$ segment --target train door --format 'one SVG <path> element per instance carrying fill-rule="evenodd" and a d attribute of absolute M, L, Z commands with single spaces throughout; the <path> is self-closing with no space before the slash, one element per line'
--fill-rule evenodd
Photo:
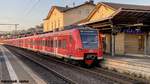
<path fill-rule="evenodd" d="M 37 46 L 37 50 L 39 50 L 39 45 L 40 47 L 39 42 L 40 44 L 39 40 L 40 41 L 38 37 L 37 36 L 37 40 L 35 41 L 37 41 L 37 45 L 35 46 Z"/>
<path fill-rule="evenodd" d="M 69 57 L 74 56 L 74 53 L 73 52 L 75 47 L 74 43 L 75 44 L 71 35 L 67 36 L 68 38 L 67 42 L 68 46 L 67 50 L 68 48 L 67 52 L 68 50 L 68 55 Z"/>
<path fill-rule="evenodd" d="M 42 39 L 42 51 L 45 51 L 46 49 L 45 45 L 46 43 L 46 38 L 44 36 Z"/>
<path fill-rule="evenodd" d="M 27 50 L 29 47 L 29 39 L 27 37 L 26 42 Z"/>
<path fill-rule="evenodd" d="M 69 54 L 68 52 L 69 50 L 67 46 L 68 44 L 67 40 L 67 36 L 66 35 L 62 35 L 61 37 L 60 35 L 58 42 L 59 52 L 58 53 L 62 55 L 63 57 L 67 57 L 65 56 Z"/>
<path fill-rule="evenodd" d="M 30 41 L 30 48 L 33 49 L 33 38 L 31 38 Z"/>
<path fill-rule="evenodd" d="M 56 37 L 55 36 L 53 41 L 54 45 L 53 47 L 54 49 L 54 54 L 57 54 L 58 52 L 58 38 Z"/>
<path fill-rule="evenodd" d="M 40 37 L 39 40 L 39 49 L 41 52 L 42 48 L 42 37 Z"/>
<path fill-rule="evenodd" d="M 36 36 L 34 39 L 34 47 L 36 51 L 38 48 L 38 38 Z"/>
<path fill-rule="evenodd" d="M 35 37 L 33 37 L 33 45 L 32 43 L 33 47 L 33 51 L 35 48 Z"/>
<path fill-rule="evenodd" d="M 45 37 L 45 51 L 49 51 L 49 37 Z"/>

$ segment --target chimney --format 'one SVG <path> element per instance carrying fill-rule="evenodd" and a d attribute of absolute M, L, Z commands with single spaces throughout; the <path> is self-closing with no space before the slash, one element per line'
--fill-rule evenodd
<path fill-rule="evenodd" d="M 89 3 L 94 4 L 94 0 L 89 0 Z"/>
<path fill-rule="evenodd" d="M 73 2 L 73 7 L 75 7 L 75 2 Z"/>
<path fill-rule="evenodd" d="M 66 8 L 69 8 L 68 4 L 67 6 L 66 4 Z"/>
<path fill-rule="evenodd" d="M 94 4 L 94 0 L 89 0 L 85 1 L 85 3 L 87 3 Z"/>

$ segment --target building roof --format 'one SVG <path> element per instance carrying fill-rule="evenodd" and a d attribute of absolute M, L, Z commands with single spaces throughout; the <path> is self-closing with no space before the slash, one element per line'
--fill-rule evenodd
<path fill-rule="evenodd" d="M 50 16 L 52 12 L 55 8 L 59 10 L 60 12 L 64 12 L 77 8 L 85 5 L 88 4 L 95 6 L 95 4 L 91 2 L 86 2 L 80 5 L 78 5 L 74 7 L 66 7 L 56 6 L 52 6 L 52 7 L 47 16 L 44 20 L 48 19 Z"/>
<path fill-rule="evenodd" d="M 47 20 L 50 16 L 55 8 L 59 11 L 62 12 L 70 8 L 66 7 L 56 6 L 52 6 L 50 10 L 49 11 L 48 15 L 47 16 L 44 20 Z"/>
<path fill-rule="evenodd" d="M 96 6 L 94 3 L 90 2 L 86 2 L 82 4 L 74 7 L 69 8 L 65 10 L 64 11 L 64 12 L 77 8 L 85 5 L 88 4 L 95 6 Z"/>
<path fill-rule="evenodd" d="M 65 7 L 57 6 L 53 6 L 56 8 L 61 12 L 66 11 L 64 10 L 71 9 L 69 7 Z"/>
<path fill-rule="evenodd" d="M 114 3 L 106 2 L 102 2 L 99 4 L 104 4 L 109 6 L 117 10 L 117 9 L 121 8 L 126 9 L 132 9 L 145 10 L 150 10 L 150 6 L 143 5 L 139 5 L 127 4 Z"/>

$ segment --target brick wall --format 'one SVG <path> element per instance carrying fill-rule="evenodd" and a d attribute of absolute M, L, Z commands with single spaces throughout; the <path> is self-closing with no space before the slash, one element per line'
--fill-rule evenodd
<path fill-rule="evenodd" d="M 118 33 L 115 38 L 116 45 L 115 46 L 115 53 L 121 55 L 125 54 L 124 53 L 124 33 Z"/>
<path fill-rule="evenodd" d="M 148 47 L 147 48 L 149 49 L 147 49 L 149 56 L 150 54 L 150 35 L 149 33 L 148 40 Z"/>

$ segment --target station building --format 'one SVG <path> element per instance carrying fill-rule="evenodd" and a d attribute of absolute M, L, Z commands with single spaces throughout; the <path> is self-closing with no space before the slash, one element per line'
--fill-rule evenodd
<path fill-rule="evenodd" d="M 52 31 L 57 30 L 61 30 L 65 27 L 63 26 L 67 26 L 72 25 L 81 20 L 86 18 L 91 12 L 95 7 L 95 5 L 93 1 L 91 0 L 89 0 L 82 4 L 77 6 L 71 7 L 65 6 L 67 7 L 53 6 L 52 6 L 47 16 L 44 20 L 44 32 Z"/>
<path fill-rule="evenodd" d="M 99 29 L 100 32 L 103 33 L 103 46 L 104 52 L 113 55 L 111 56 L 118 55 L 136 55 L 145 56 L 145 55 L 149 56 L 150 54 L 150 6 L 137 5 L 123 4 L 116 3 L 100 2 L 102 3 L 98 3 L 94 9 L 89 15 L 87 18 L 78 22 L 81 25 L 86 25 L 95 28 L 95 29 Z"/>

